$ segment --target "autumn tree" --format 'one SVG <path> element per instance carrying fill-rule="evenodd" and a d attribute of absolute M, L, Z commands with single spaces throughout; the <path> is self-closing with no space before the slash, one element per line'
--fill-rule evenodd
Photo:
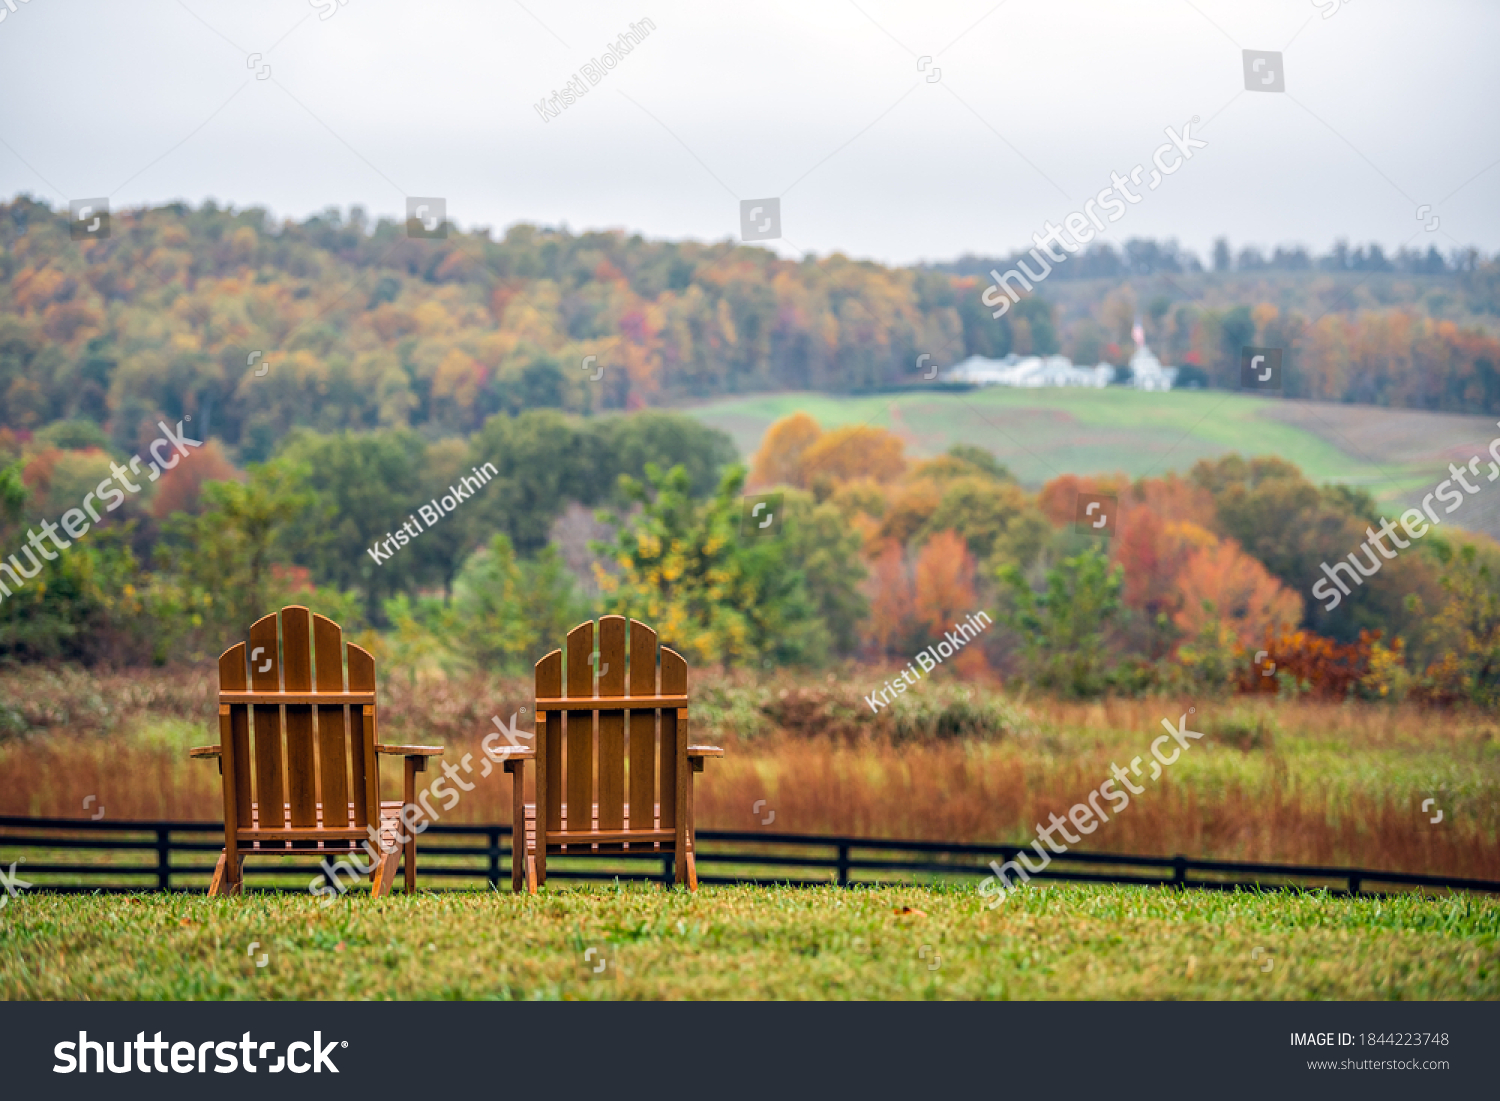
<path fill-rule="evenodd" d="M 929 640 L 940 639 L 979 607 L 975 592 L 975 562 L 963 537 L 953 531 L 941 531 L 932 536 L 923 546 L 916 560 L 914 572 L 914 612 L 918 622 L 927 630 Z M 987 665 L 980 646 L 967 646 L 954 658 L 956 667 L 966 674 L 978 673 Z"/>
<path fill-rule="evenodd" d="M 801 476 L 803 456 L 808 447 L 818 440 L 822 432 L 816 421 L 805 412 L 798 411 L 773 423 L 764 436 L 753 460 L 747 487 L 754 489 L 783 485 L 802 487 Z"/>
<path fill-rule="evenodd" d="M 680 466 L 666 472 L 649 463 L 645 482 L 622 478 L 626 510 L 615 515 L 615 541 L 596 548 L 610 567 L 596 570 L 606 609 L 651 623 L 665 641 L 696 661 L 732 665 L 816 665 L 827 659 L 830 636 L 807 589 L 806 575 L 789 556 L 785 534 L 749 538 L 741 533 L 743 467 L 730 468 L 713 498 L 700 503 L 691 497 L 686 471 Z"/>
<path fill-rule="evenodd" d="M 797 479 L 799 488 L 812 488 L 821 481 L 837 484 L 859 479 L 868 479 L 885 485 L 897 479 L 906 469 L 904 445 L 900 438 L 886 429 L 871 425 L 848 425 L 826 432 L 810 443 L 802 453 Z"/>

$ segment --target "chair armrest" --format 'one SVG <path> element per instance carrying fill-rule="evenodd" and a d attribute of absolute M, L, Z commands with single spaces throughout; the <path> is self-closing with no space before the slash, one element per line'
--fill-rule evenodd
<path fill-rule="evenodd" d="M 189 749 L 189 754 L 190 758 L 198 758 L 209 759 L 221 757 L 221 747 L 217 744 L 212 745 L 195 747 Z"/>
<path fill-rule="evenodd" d="M 409 757 L 424 757 L 440 755 L 445 751 L 445 747 L 379 744 L 375 746 L 377 754 L 397 755 Z"/>
<path fill-rule="evenodd" d="M 723 758 L 725 754 L 723 749 L 719 747 L 703 745 L 689 745 L 687 749 L 687 756 L 692 772 L 704 772 L 706 759 L 710 757 Z"/>
<path fill-rule="evenodd" d="M 524 763 L 529 760 L 534 760 L 536 756 L 535 747 L 510 745 L 497 750 L 504 772 L 513 774 L 520 770 L 524 775 Z"/>

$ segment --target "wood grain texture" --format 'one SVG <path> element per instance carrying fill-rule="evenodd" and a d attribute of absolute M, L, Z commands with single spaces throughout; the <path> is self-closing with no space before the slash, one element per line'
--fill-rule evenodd
<path fill-rule="evenodd" d="M 324 805 L 324 824 L 330 826 L 347 826 L 349 822 L 348 802 L 350 789 L 348 741 L 349 734 L 347 709 L 342 705 L 318 706 L 316 710 L 321 801 Z M 341 628 L 325 616 L 313 615 L 313 652 L 315 667 L 315 684 L 318 692 L 343 692 L 345 687 L 343 642 Z"/>
<path fill-rule="evenodd" d="M 216 870 L 209 894 L 218 894 L 223 885 L 223 875 L 226 867 L 238 868 L 238 849 L 236 833 L 239 820 L 236 793 L 237 788 L 236 779 L 237 775 L 235 755 L 231 753 L 221 758 L 221 784 L 224 813 L 225 846 L 220 865 Z M 232 709 L 226 705 L 220 705 L 219 712 L 221 745 L 234 743 Z M 242 771 L 245 763 L 243 756 L 238 764 Z M 223 862 L 227 859 L 234 863 L 227 865 Z M 243 678 L 243 664 L 239 673 Z"/>
<path fill-rule="evenodd" d="M 601 710 L 598 715 L 598 811 L 597 828 L 601 830 L 619 830 L 624 827 L 625 777 L 625 712 Z M 599 698 L 624 696 L 626 681 L 626 619 L 620 616 L 604 616 L 599 620 L 599 645 L 600 661 L 598 692 Z"/>
<path fill-rule="evenodd" d="M 248 707 L 240 706 L 230 709 L 230 734 L 227 741 L 221 724 L 221 753 L 227 758 L 232 758 L 232 782 L 225 788 L 227 800 L 229 791 L 233 791 L 236 817 L 239 822 L 248 822 L 253 799 Z M 239 643 L 224 652 L 219 661 L 220 689 L 244 690 L 247 685 L 246 658 L 247 648 L 245 643 Z M 227 760 L 220 764 L 226 776 L 231 774 L 231 763 Z"/>
<path fill-rule="evenodd" d="M 688 785 L 692 782 L 686 759 L 688 735 L 688 713 L 686 708 L 663 712 L 663 737 L 662 741 L 663 789 L 666 787 L 666 763 L 670 752 L 675 793 L 675 812 L 672 824 L 676 829 L 675 855 L 675 875 L 677 883 L 689 883 L 692 869 L 688 859 L 691 849 L 691 826 L 688 805 Z M 663 691 L 687 694 L 687 664 L 680 654 L 664 646 L 661 651 L 661 675 Z M 666 737 L 667 715 L 673 715 L 671 744 Z"/>
<path fill-rule="evenodd" d="M 252 718 L 255 760 L 255 801 L 260 805 L 264 826 L 278 827 L 284 824 L 283 806 L 285 795 L 282 744 L 282 725 L 279 705 L 255 707 Z M 249 633 L 251 688 L 262 692 L 279 690 L 280 669 L 277 616 L 273 613 L 260 619 L 251 626 Z"/>
<path fill-rule="evenodd" d="M 512 774 L 512 891 L 517 894 L 528 884 L 525 875 L 527 852 L 525 824 L 524 762 L 507 762 L 506 767 Z"/>
<path fill-rule="evenodd" d="M 576 815 L 579 808 L 587 808 L 593 803 L 594 711 L 590 710 L 568 710 L 566 728 L 565 793 L 570 815 Z M 594 622 L 586 621 L 573 629 L 567 636 L 566 695 L 570 698 L 586 699 L 592 702 L 594 669 L 590 660 L 594 639 Z M 581 825 L 570 818 L 567 822 L 567 829 L 590 828 L 586 816 Z"/>
<path fill-rule="evenodd" d="M 288 704 L 285 709 L 286 755 L 291 824 L 298 827 L 314 827 L 317 822 L 317 787 L 312 708 L 305 704 Z M 305 607 L 289 606 L 281 612 L 284 690 L 290 692 L 310 692 L 312 688 L 311 614 Z"/>
<path fill-rule="evenodd" d="M 561 714 L 550 713 L 544 716 L 538 713 L 536 724 L 536 797 L 540 807 L 541 829 L 556 828 L 559 824 L 562 776 L 561 767 Z M 559 696 L 562 691 L 562 650 L 554 650 L 536 663 L 535 690 L 537 696 Z M 534 856 L 537 883 L 546 883 L 546 856 L 544 845 Z"/>
<path fill-rule="evenodd" d="M 415 894 L 416 885 L 416 834 L 413 830 L 404 846 L 404 890 L 407 895 Z M 418 758 L 408 757 L 404 759 L 403 776 L 403 800 L 405 805 L 415 805 L 416 795 L 416 777 Z"/>
<path fill-rule="evenodd" d="M 639 822 L 634 815 L 630 823 L 632 828 L 655 828 L 653 809 L 656 800 L 656 744 L 657 712 L 648 710 L 630 712 L 629 717 L 629 805 L 639 809 Z M 647 696 L 657 694 L 657 634 L 653 629 L 638 621 L 631 619 L 629 627 L 630 661 L 629 672 L 630 694 L 634 696 Z"/>
<path fill-rule="evenodd" d="M 220 703 L 237 703 L 272 706 L 278 706 L 290 703 L 307 704 L 339 704 L 360 705 L 376 703 L 376 694 L 372 692 L 342 692 L 322 693 L 314 691 L 302 692 L 288 692 L 274 690 L 265 692 L 255 691 L 221 691 L 218 698 Z"/>
<path fill-rule="evenodd" d="M 355 825 L 362 827 L 379 822 L 378 762 L 374 749 L 377 738 L 376 711 L 373 705 L 350 708 L 350 736 L 351 786 L 355 804 Z M 375 662 L 368 652 L 352 643 L 346 645 L 349 687 L 351 691 L 375 691 Z"/>

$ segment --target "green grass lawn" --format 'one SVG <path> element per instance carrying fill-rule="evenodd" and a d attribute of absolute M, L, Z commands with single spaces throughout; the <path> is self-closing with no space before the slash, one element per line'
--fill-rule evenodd
<path fill-rule="evenodd" d="M 538 898 L 477 892 L 349 899 L 325 909 L 307 895 L 255 895 L 233 900 L 186 896 L 58 896 L 32 891 L 0 911 L 0 999 L 667 999 L 1491 999 L 1500 997 L 1500 900 L 1479 898 L 1340 899 L 1318 894 L 1244 894 L 1083 885 L 1029 887 L 989 911 L 972 886 L 841 890 L 704 886 L 697 894 L 633 885 L 544 891 Z"/>

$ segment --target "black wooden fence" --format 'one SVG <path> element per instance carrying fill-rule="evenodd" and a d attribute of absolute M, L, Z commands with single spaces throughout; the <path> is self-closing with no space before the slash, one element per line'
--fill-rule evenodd
<path fill-rule="evenodd" d="M 222 823 L 205 822 L 133 821 L 122 822 L 0 816 L 0 872 L 16 864 L 16 875 L 37 890 L 73 892 L 205 891 L 222 843 Z M 750 831 L 697 831 L 699 882 L 855 886 L 991 875 L 990 863 L 1014 860 L 1021 847 L 822 836 Z M 1327 889 L 1336 894 L 1381 894 L 1368 886 L 1500 893 L 1500 882 L 1352 868 L 1304 866 L 1067 851 L 1052 855 L 1052 865 L 1031 879 L 1229 890 Z M 431 888 L 433 879 L 482 881 L 493 887 L 510 883 L 509 825 L 432 825 L 419 840 L 418 876 Z M 641 877 L 642 862 L 600 855 L 579 866 L 573 859 L 548 864 L 548 879 L 601 880 Z M 279 889 L 271 880 L 309 882 L 324 872 L 319 863 L 288 863 L 315 855 L 302 851 L 282 860 L 252 859 L 244 864 L 248 885 Z M 669 884 L 672 879 L 671 857 L 666 857 L 660 875 Z M 42 860 L 27 860 L 26 850 L 43 852 Z"/>

